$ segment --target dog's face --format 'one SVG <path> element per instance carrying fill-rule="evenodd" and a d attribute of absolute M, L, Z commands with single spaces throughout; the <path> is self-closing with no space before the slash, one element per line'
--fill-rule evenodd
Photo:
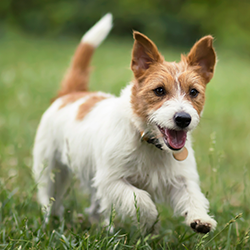
<path fill-rule="evenodd" d="M 187 57 L 182 55 L 180 63 L 170 62 L 166 62 L 154 43 L 144 35 L 138 32 L 134 32 L 135 41 L 132 53 L 132 58 L 131 67 L 135 77 L 132 93 L 131 102 L 134 113 L 143 120 L 153 133 L 168 149 L 175 150 L 179 150 L 183 148 L 186 142 L 187 132 L 192 130 L 198 125 L 205 101 L 205 94 L 206 84 L 210 81 L 213 76 L 216 59 L 216 55 L 212 45 L 213 38 L 209 36 L 204 37 L 194 44 Z"/>

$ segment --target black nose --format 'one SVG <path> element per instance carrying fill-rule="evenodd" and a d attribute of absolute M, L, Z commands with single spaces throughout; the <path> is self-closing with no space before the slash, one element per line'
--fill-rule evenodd
<path fill-rule="evenodd" d="M 180 113 L 176 113 L 174 117 L 174 120 L 176 124 L 179 128 L 185 128 L 190 124 L 191 120 L 191 116 L 187 113 L 183 112 L 178 112 Z"/>

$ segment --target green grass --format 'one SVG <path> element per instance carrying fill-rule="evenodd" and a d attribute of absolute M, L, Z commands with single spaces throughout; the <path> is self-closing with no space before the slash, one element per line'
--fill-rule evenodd
<path fill-rule="evenodd" d="M 250 224 L 249 193 L 250 187 L 250 152 L 249 148 L 250 134 L 249 130 L 250 70 L 250 60 L 242 56 L 217 48 L 219 60 L 214 78 L 207 88 L 207 102 L 201 123 L 194 133 L 194 145 L 203 192 L 208 196 L 211 206 L 211 213 L 215 215 L 218 225 L 216 231 L 204 237 L 193 233 L 188 227 L 183 224 L 183 218 L 176 218 L 172 216 L 172 210 L 164 205 L 159 205 L 160 217 L 162 227 L 159 236 L 142 237 L 134 226 L 127 222 L 124 227 L 117 227 L 114 234 L 108 234 L 106 230 L 99 225 L 90 225 L 87 216 L 83 214 L 84 208 L 89 204 L 87 197 L 78 191 L 78 182 L 76 181 L 65 202 L 65 218 L 63 222 L 52 220 L 48 226 L 43 224 L 43 215 L 36 201 L 36 186 L 32 178 L 31 170 L 32 162 L 31 152 L 36 129 L 40 118 L 58 89 L 59 83 L 73 53 L 78 40 L 58 40 L 40 39 L 14 34 L 10 34 L 0 40 L 0 198 L 0 249 L 228 249 L 250 249 L 249 236 Z M 99 90 L 119 94 L 120 89 L 133 77 L 129 69 L 132 38 L 128 41 L 116 40 L 109 38 L 96 52 L 93 62 L 93 73 L 91 77 L 91 90 Z M 188 51 L 164 47 L 160 49 L 164 55 L 166 60 L 179 60 L 181 52 Z M 243 215 L 233 220 L 239 214 Z"/>

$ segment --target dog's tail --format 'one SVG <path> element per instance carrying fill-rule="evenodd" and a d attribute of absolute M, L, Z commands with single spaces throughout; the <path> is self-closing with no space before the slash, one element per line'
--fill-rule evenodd
<path fill-rule="evenodd" d="M 89 71 L 89 65 L 94 51 L 96 47 L 98 47 L 101 43 L 106 37 L 112 28 L 112 14 L 108 13 L 102 18 L 83 36 L 79 45 L 76 50 L 75 54 L 74 54 L 72 62 L 61 84 L 61 88 L 57 96 L 58 97 L 74 92 L 84 91 L 88 91 Z"/>

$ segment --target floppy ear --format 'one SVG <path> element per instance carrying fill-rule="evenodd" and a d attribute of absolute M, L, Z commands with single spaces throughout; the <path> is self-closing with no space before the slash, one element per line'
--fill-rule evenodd
<path fill-rule="evenodd" d="M 159 62 L 163 62 L 163 59 L 156 46 L 148 37 L 140 33 L 141 32 L 134 31 L 133 34 L 135 40 L 132 52 L 132 55 L 131 68 L 134 73 L 134 77 L 138 78 L 143 75 L 148 68 L 153 64 Z"/>
<path fill-rule="evenodd" d="M 206 84 L 207 83 L 212 79 L 216 62 L 216 54 L 213 47 L 212 42 L 213 44 L 213 37 L 209 35 L 202 38 L 194 44 L 187 57 L 187 61 L 189 65 L 194 66 L 200 66 L 199 70 L 198 71 L 202 76 L 205 80 Z"/>

